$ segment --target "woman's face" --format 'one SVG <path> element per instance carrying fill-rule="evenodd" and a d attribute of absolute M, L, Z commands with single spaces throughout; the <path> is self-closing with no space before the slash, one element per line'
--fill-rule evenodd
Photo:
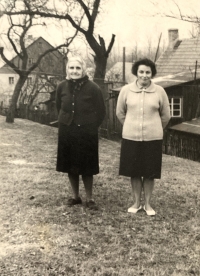
<path fill-rule="evenodd" d="M 148 86 L 150 84 L 152 76 L 152 72 L 151 67 L 144 65 L 140 65 L 138 68 L 137 75 L 138 81 L 141 86 Z"/>
<path fill-rule="evenodd" d="M 83 77 L 83 70 L 80 63 L 77 61 L 72 61 L 68 63 L 67 66 L 67 74 L 69 78 L 74 79 L 79 79 Z"/>

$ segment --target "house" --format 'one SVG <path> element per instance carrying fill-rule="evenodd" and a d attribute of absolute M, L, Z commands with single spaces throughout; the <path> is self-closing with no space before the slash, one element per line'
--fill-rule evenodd
<path fill-rule="evenodd" d="M 185 39 L 179 39 L 179 34 L 178 29 L 169 29 L 168 32 L 168 46 L 166 50 L 159 58 L 156 63 L 157 67 L 157 77 L 161 76 L 165 76 L 171 74 L 173 75 L 179 73 L 184 72 L 188 72 L 188 74 L 196 68 L 200 67 L 200 37 Z"/>
<path fill-rule="evenodd" d="M 200 116 L 199 107 L 200 109 L 200 69 L 196 70 L 191 70 L 189 74 L 188 71 L 185 71 L 177 74 L 160 77 L 153 79 L 154 82 L 164 88 L 169 98 L 171 115 L 171 120 L 169 126 L 175 125 L 192 119 Z M 193 78 L 195 74 L 195 79 Z"/>
<path fill-rule="evenodd" d="M 105 76 L 105 81 L 107 82 L 111 82 L 120 83 L 121 86 L 123 82 L 124 84 L 123 75 L 123 62 L 117 62 L 112 68 L 108 70 Z M 136 77 L 131 73 L 132 65 L 134 63 L 130 62 L 125 62 L 125 83 L 129 83 L 135 80 Z"/>
<path fill-rule="evenodd" d="M 63 79 L 65 72 L 65 67 L 64 58 L 62 54 L 57 50 L 47 54 L 42 60 L 39 66 L 33 71 L 32 71 L 24 85 L 18 100 L 18 105 L 28 105 L 32 110 L 39 102 L 51 99 L 50 98 L 50 92 L 54 90 L 57 82 Z M 0 68 L 0 99 L 1 107 L 5 110 L 8 108 L 15 86 L 19 77 L 14 70 L 6 64 Z M 38 56 L 44 52 L 49 49 L 53 49 L 54 47 L 41 37 L 34 40 L 27 46 L 28 58 L 28 68 L 37 60 Z M 17 55 L 11 60 L 17 67 L 21 67 L 21 61 Z"/>
<path fill-rule="evenodd" d="M 200 82 L 200 37 L 193 38 L 187 39 L 179 39 L 179 34 L 178 29 L 168 29 L 168 46 L 166 50 L 160 57 L 156 62 L 157 68 L 157 74 L 154 80 L 156 83 L 164 87 L 168 95 L 170 103 L 171 109 L 171 113 L 172 117 L 171 124 L 174 125 L 194 118 L 200 116 L 198 111 L 200 106 L 199 100 L 200 96 L 199 86 Z"/>

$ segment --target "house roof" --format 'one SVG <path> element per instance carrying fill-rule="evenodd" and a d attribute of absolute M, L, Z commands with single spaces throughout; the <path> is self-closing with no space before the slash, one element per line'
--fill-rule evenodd
<path fill-rule="evenodd" d="M 188 71 L 195 69 L 196 60 L 198 62 L 197 65 L 200 65 L 200 37 L 197 37 L 197 38 L 178 40 L 175 44 L 173 48 L 168 47 L 167 49 L 160 57 L 156 62 L 157 66 L 157 76 L 164 76 L 166 75 L 179 73 L 183 71 Z"/>
<path fill-rule="evenodd" d="M 196 135 L 200 135 L 200 118 L 196 118 L 198 119 L 194 119 L 190 121 L 184 122 L 180 124 L 175 125 L 169 128 L 170 129 L 182 132 L 196 134 Z"/>
<path fill-rule="evenodd" d="M 7 66 L 9 65 L 5 66 L 4 64 L 4 66 L 0 68 L 0 74 L 16 74 L 16 72 L 10 67 Z"/>
<path fill-rule="evenodd" d="M 117 62 L 113 67 L 108 70 L 106 74 L 105 79 L 107 81 L 111 80 L 112 81 L 123 81 L 123 62 Z M 125 80 L 128 84 L 129 83 L 135 80 L 136 77 L 131 73 L 132 66 L 132 62 L 125 62 Z M 117 74 L 119 75 L 117 79 Z"/>
<path fill-rule="evenodd" d="M 32 45 L 36 43 L 40 40 L 42 40 L 49 45 L 50 48 L 54 48 L 49 42 L 42 37 L 41 36 L 31 41 L 31 43 L 25 48 L 28 49 L 32 46 Z M 61 56 L 62 57 L 63 57 L 62 53 L 58 50 L 56 51 L 51 52 L 54 54 L 57 54 Z"/>
<path fill-rule="evenodd" d="M 40 37 L 29 39 L 26 40 L 28 41 L 27 44 L 28 46 L 26 48 L 27 50 L 31 48 L 31 46 L 39 41 L 44 41 L 48 46 L 49 44 L 49 48 L 54 48 L 51 44 L 42 37 L 40 35 Z M 16 74 L 16 73 L 13 69 L 9 68 L 10 67 L 6 64 L 4 64 L 4 66 L 3 64 L 1 68 L 0 66 L 0 73 L 8 74 L 13 73 L 11 74 Z M 62 53 L 58 50 L 54 51 L 51 54 L 58 56 L 63 57 Z M 17 55 L 11 59 L 10 60 L 12 63 L 17 57 Z"/>
<path fill-rule="evenodd" d="M 195 70 L 191 70 L 190 72 L 186 71 L 177 74 L 164 76 L 155 78 L 154 77 L 153 82 L 165 88 L 173 86 L 178 85 L 189 82 L 194 81 L 195 77 Z M 200 79 L 200 70 L 199 68 L 196 72 L 196 79 Z"/>

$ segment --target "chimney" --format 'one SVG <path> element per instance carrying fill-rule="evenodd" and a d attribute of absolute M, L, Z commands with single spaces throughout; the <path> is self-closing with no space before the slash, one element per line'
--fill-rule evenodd
<path fill-rule="evenodd" d="M 179 38 L 179 34 L 178 29 L 169 29 L 168 32 L 169 45 L 167 46 L 172 49 L 173 49 L 175 44 Z"/>

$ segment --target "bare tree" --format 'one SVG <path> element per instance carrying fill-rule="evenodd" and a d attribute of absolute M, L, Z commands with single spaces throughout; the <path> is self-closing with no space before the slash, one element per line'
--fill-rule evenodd
<path fill-rule="evenodd" d="M 31 17 L 36 16 L 43 18 L 52 18 L 62 20 L 66 20 L 70 22 L 73 28 L 82 33 L 90 46 L 94 53 L 94 61 L 96 66 L 95 70 L 94 79 L 96 82 L 101 83 L 105 76 L 106 70 L 107 60 L 110 52 L 113 46 L 115 40 L 115 36 L 113 33 L 110 42 L 107 48 L 105 42 L 104 38 L 99 34 L 97 39 L 94 33 L 95 25 L 96 20 L 100 10 L 100 5 L 103 0 L 75 0 L 67 1 L 69 0 L 51 1 L 46 1 L 41 6 L 41 1 L 24 0 L 27 6 L 23 9 L 16 10 L 10 9 L 6 9 L 3 13 L 11 16 L 16 15 L 27 15 Z"/>
<path fill-rule="evenodd" d="M 162 5 L 160 1 L 156 0 L 151 0 L 152 5 L 156 8 L 154 9 L 157 10 L 156 15 L 180 20 L 192 23 L 199 25 L 200 23 L 200 14 L 198 14 L 198 11 L 200 10 L 196 10 L 195 7 L 193 7 L 191 2 L 187 1 L 181 1 L 181 2 L 177 0 L 166 0 Z M 189 6 L 185 7 L 185 4 L 189 4 Z M 195 1 L 193 1 L 197 3 L 199 2 Z M 184 13 L 183 11 L 184 9 Z"/>
<path fill-rule="evenodd" d="M 192 24 L 192 27 L 190 32 L 189 33 L 192 39 L 193 38 L 197 38 L 199 36 L 200 32 L 200 23 L 198 23 L 194 24 L 196 23 Z"/>
<path fill-rule="evenodd" d="M 17 16 L 11 15 L 17 13 L 17 1 L 12 0 L 8 4 L 7 10 L 4 10 L 4 14 L 11 13 L 8 15 L 9 21 L 9 26 L 7 32 L 7 37 L 9 42 L 18 58 L 18 64 L 15 63 L 14 60 L 9 60 L 4 53 L 4 47 L 0 47 L 0 54 L 3 61 L 16 72 L 19 76 L 18 80 L 14 89 L 11 101 L 7 114 L 6 118 L 6 122 L 13 123 L 14 119 L 17 102 L 21 91 L 30 73 L 37 68 L 40 63 L 44 57 L 50 53 L 59 49 L 63 47 L 68 47 L 74 38 L 77 34 L 77 29 L 72 37 L 67 40 L 67 42 L 54 48 L 49 49 L 39 55 L 37 59 L 34 63 L 28 66 L 28 57 L 29 59 L 28 52 L 26 46 L 26 41 L 28 34 L 29 30 L 36 24 L 34 20 L 35 20 L 35 15 L 31 11 L 29 1 L 24 0 L 20 2 L 23 7 L 28 13 Z M 38 3 L 42 3 L 41 1 L 33 1 Z M 43 4 L 47 2 L 43 0 Z"/>

